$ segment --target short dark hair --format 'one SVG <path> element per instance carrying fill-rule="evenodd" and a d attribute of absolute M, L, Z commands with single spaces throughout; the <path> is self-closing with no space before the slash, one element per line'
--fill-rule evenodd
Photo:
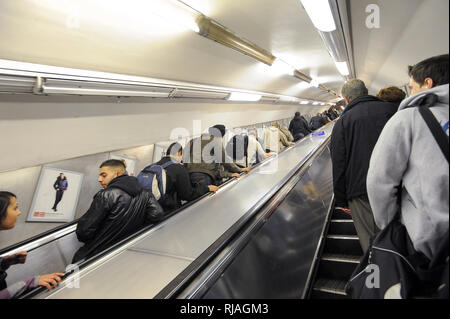
<path fill-rule="evenodd" d="M 449 54 L 445 54 L 443 55 L 435 56 L 422 61 L 413 66 L 408 66 L 408 73 L 411 78 L 420 85 L 424 84 L 426 78 L 430 78 L 433 80 L 434 86 L 438 86 L 450 83 L 449 82 Z"/>
<path fill-rule="evenodd" d="M 171 155 L 177 155 L 179 151 L 180 152 L 182 153 L 182 145 L 180 143 L 177 142 L 173 143 L 168 147 L 166 155 L 168 156 Z"/>
<path fill-rule="evenodd" d="M 7 209 L 11 202 L 10 198 L 12 197 L 16 198 L 16 195 L 10 192 L 6 191 L 0 191 L 0 220 L 4 220 L 6 218 L 7 210 Z"/>
<path fill-rule="evenodd" d="M 218 131 L 219 132 L 223 138 L 226 132 L 226 129 L 224 125 L 219 124 L 209 128 L 209 134 L 216 136 Z"/>
<path fill-rule="evenodd" d="M 295 117 L 300 117 L 301 113 L 300 115 L 300 112 L 296 112 L 295 115 Z"/>
<path fill-rule="evenodd" d="M 107 166 L 108 167 L 120 168 L 121 169 L 126 170 L 126 165 L 124 161 L 116 159 L 111 159 L 104 161 L 100 166 L 100 168 Z"/>

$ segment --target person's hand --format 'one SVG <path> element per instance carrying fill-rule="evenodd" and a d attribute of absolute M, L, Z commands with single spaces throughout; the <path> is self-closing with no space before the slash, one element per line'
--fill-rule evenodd
<path fill-rule="evenodd" d="M 61 277 L 65 275 L 64 273 L 52 273 L 54 274 L 49 274 L 43 275 L 39 277 L 38 286 L 42 286 L 48 288 L 46 289 L 50 290 L 56 287 L 61 281 Z"/>
<path fill-rule="evenodd" d="M 250 168 L 243 168 L 242 167 L 241 172 L 245 172 L 246 173 L 250 172 Z"/>
<path fill-rule="evenodd" d="M 9 266 L 17 264 L 24 264 L 26 260 L 27 256 L 27 252 L 23 251 L 14 254 L 10 256 L 4 257 L 5 263 Z"/>
<path fill-rule="evenodd" d="M 234 173 L 233 172 L 232 177 L 239 178 L 240 178 L 240 174 L 238 173 Z"/>
<path fill-rule="evenodd" d="M 209 191 L 214 193 L 218 191 L 219 187 L 218 187 L 214 185 L 208 185 Z"/>
<path fill-rule="evenodd" d="M 297 144 L 294 142 L 290 142 L 291 147 L 292 146 Z"/>
<path fill-rule="evenodd" d="M 277 154 L 278 153 L 270 152 L 269 153 L 265 153 L 263 156 L 266 158 L 273 156 L 276 156 Z"/>

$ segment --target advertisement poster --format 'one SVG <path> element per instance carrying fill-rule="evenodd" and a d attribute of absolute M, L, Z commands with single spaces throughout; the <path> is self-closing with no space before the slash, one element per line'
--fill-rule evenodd
<path fill-rule="evenodd" d="M 69 222 L 74 219 L 84 174 L 79 172 L 74 172 L 62 169 L 44 166 L 42 167 L 38 183 L 34 194 L 33 201 L 27 219 L 30 222 Z"/>
<path fill-rule="evenodd" d="M 135 176 L 136 172 L 135 173 L 136 165 L 136 160 L 125 156 L 113 154 L 110 154 L 110 159 L 113 159 L 124 160 L 126 165 L 126 170 L 129 176 Z"/>

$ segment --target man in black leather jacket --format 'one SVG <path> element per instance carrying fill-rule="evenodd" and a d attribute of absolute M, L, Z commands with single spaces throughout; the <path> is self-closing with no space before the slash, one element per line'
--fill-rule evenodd
<path fill-rule="evenodd" d="M 79 219 L 76 231 L 76 234 L 79 241 L 86 244 L 75 253 L 73 259 L 73 263 L 92 256 L 102 251 L 137 231 L 143 227 L 152 223 L 159 221 L 163 215 L 163 211 L 151 192 L 144 190 L 140 185 L 136 177 L 126 175 L 126 168 L 124 163 L 119 160 L 106 160 L 100 167 L 100 172 L 98 180 L 104 189 L 99 191 L 94 197 L 94 199 L 88 211 Z"/>

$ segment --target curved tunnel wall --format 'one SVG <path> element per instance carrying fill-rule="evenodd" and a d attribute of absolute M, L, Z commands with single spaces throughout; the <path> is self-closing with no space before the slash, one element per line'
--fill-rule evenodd
<path fill-rule="evenodd" d="M 172 129 L 178 127 L 193 131 L 193 121 L 201 120 L 201 131 L 217 123 L 225 124 L 229 128 L 240 127 L 282 119 L 290 119 L 297 110 L 307 115 L 319 112 L 322 107 L 268 104 L 233 104 L 226 102 L 191 101 L 187 102 L 158 102 L 135 98 L 59 97 L 15 95 L 0 95 L 0 142 L 0 148 L 2 156 L 0 163 L 0 189 L 16 193 L 22 213 L 14 229 L 0 232 L 0 249 L 61 225 L 56 223 L 26 222 L 38 181 L 42 165 L 46 165 L 72 171 L 85 173 L 75 215 L 77 219 L 87 211 L 94 195 L 99 189 L 97 178 L 99 165 L 110 157 L 111 153 L 130 157 L 137 160 L 136 173 L 152 162 L 154 143 L 168 141 Z"/>

